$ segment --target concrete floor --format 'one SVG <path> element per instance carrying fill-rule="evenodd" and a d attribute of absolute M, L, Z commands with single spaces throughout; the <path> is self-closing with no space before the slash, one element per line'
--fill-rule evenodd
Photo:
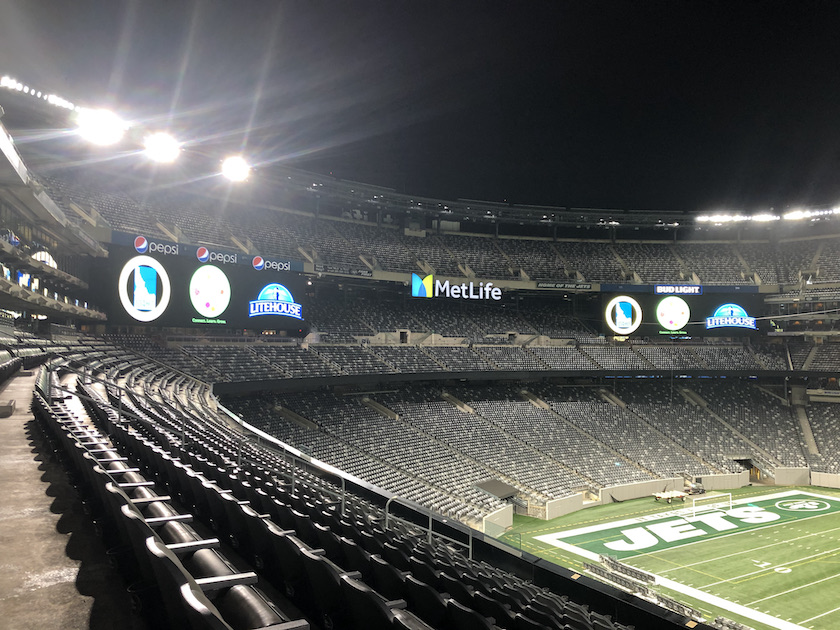
<path fill-rule="evenodd" d="M 131 612 L 131 601 L 119 573 L 109 564 L 106 552 L 64 471 L 47 450 L 30 410 L 35 374 L 19 373 L 0 387 L 0 402 L 16 400 L 16 412 L 9 418 L 0 418 L 0 629 L 18 630 L 71 629 L 96 629 L 147 630 L 145 620 Z"/>

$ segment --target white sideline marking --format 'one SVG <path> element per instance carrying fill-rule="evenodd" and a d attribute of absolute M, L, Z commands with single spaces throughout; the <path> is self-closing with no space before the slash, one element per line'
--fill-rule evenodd
<path fill-rule="evenodd" d="M 701 591 L 666 578 L 658 577 L 658 583 L 665 587 L 699 600 L 703 601 L 720 608 L 740 615 L 753 620 L 758 621 L 778 630 L 809 630 L 794 623 L 779 619 L 770 615 Z"/>

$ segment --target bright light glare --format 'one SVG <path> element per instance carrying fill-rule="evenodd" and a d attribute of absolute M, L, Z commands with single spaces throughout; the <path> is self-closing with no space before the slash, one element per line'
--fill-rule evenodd
<path fill-rule="evenodd" d="M 797 220 L 810 219 L 814 220 L 823 217 L 827 217 L 833 215 L 840 214 L 840 209 L 834 208 L 835 209 L 813 210 L 795 210 L 787 213 L 782 217 L 786 220 Z"/>
<path fill-rule="evenodd" d="M 164 132 L 157 132 L 146 136 L 144 143 L 145 153 L 148 158 L 157 162 L 170 163 L 176 160 L 180 153 L 181 147 L 180 143 L 173 137 L 169 134 Z"/>
<path fill-rule="evenodd" d="M 115 144 L 121 139 L 127 127 L 126 123 L 111 111 L 102 109 L 81 109 L 78 113 L 77 120 L 79 135 L 93 144 L 104 146 Z"/>
<path fill-rule="evenodd" d="M 696 219 L 700 222 L 711 222 L 717 224 L 729 223 L 746 221 L 750 220 L 748 216 L 740 215 L 717 214 L 717 215 L 700 216 Z"/>
<path fill-rule="evenodd" d="M 222 174 L 231 181 L 238 182 L 246 180 L 250 173 L 250 167 L 246 161 L 240 156 L 232 156 L 225 159 L 222 164 Z"/>
<path fill-rule="evenodd" d="M 696 220 L 699 222 L 712 223 L 716 225 L 720 225 L 730 223 L 755 222 L 772 222 L 780 219 L 780 216 L 769 213 L 763 213 L 754 215 L 731 215 L 727 214 L 705 215 L 698 216 Z"/>
<path fill-rule="evenodd" d="M 801 210 L 795 210 L 787 213 L 783 215 L 783 220 L 800 220 L 805 218 L 809 215 L 807 211 Z"/>

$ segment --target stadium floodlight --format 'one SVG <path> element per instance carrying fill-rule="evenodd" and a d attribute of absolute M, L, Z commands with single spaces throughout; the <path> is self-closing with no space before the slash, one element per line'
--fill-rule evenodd
<path fill-rule="evenodd" d="M 840 214 L 840 208 L 833 208 L 835 209 L 813 210 L 805 210 L 799 209 L 791 211 L 783 215 L 784 220 L 801 220 L 805 219 L 818 220 L 823 217 L 828 217 L 832 215 Z"/>
<path fill-rule="evenodd" d="M 749 217 L 742 215 L 717 214 L 713 215 L 702 215 L 696 218 L 698 222 L 709 222 L 717 224 L 740 222 L 749 220 Z"/>
<path fill-rule="evenodd" d="M 147 135 L 144 141 L 144 147 L 146 156 L 153 161 L 164 163 L 171 163 L 175 161 L 179 155 L 181 150 L 181 145 L 174 137 L 167 133 L 163 132 L 157 132 Z"/>
<path fill-rule="evenodd" d="M 221 170 L 223 175 L 228 179 L 234 182 L 240 182 L 246 180 L 250 173 L 250 167 L 246 161 L 240 156 L 230 156 L 223 161 Z"/>
<path fill-rule="evenodd" d="M 804 210 L 799 209 L 788 212 L 783 215 L 783 220 L 801 220 L 807 218 L 811 214 Z"/>
<path fill-rule="evenodd" d="M 730 223 L 755 222 L 770 222 L 782 219 L 779 215 L 768 213 L 761 213 L 752 216 L 739 214 L 737 215 L 724 214 L 706 215 L 701 215 L 696 218 L 697 222 L 706 223 L 712 223 L 719 225 Z"/>
<path fill-rule="evenodd" d="M 106 146 L 115 144 L 123 137 L 128 125 L 114 113 L 108 110 L 83 108 L 78 112 L 77 117 L 78 132 L 80 136 L 92 143 L 101 146 Z"/>

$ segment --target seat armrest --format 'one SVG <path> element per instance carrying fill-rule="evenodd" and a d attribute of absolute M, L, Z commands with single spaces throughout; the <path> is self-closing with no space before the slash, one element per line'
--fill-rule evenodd
<path fill-rule="evenodd" d="M 166 547 L 171 551 L 177 555 L 193 552 L 204 549 L 218 549 L 220 546 L 220 542 L 218 538 L 210 538 L 212 539 L 207 539 L 178 543 L 167 544 Z"/>
<path fill-rule="evenodd" d="M 144 481 L 142 482 L 136 482 L 120 483 L 116 483 L 117 487 L 124 489 L 126 488 L 153 487 L 156 483 L 152 481 Z"/>
<path fill-rule="evenodd" d="M 257 574 L 253 572 L 241 573 L 195 579 L 196 584 L 205 592 L 210 592 L 224 589 L 240 585 L 250 585 L 258 583 Z"/>
<path fill-rule="evenodd" d="M 176 515 L 157 517 L 146 518 L 145 521 L 151 527 L 161 526 L 170 522 L 178 522 L 189 523 L 193 521 L 193 516 L 190 514 L 176 514 Z"/>
<path fill-rule="evenodd" d="M 144 505 L 149 503 L 158 502 L 166 502 L 171 501 L 171 496 L 167 495 L 157 495 L 159 496 L 140 498 L 130 498 L 131 502 L 136 505 Z"/>

